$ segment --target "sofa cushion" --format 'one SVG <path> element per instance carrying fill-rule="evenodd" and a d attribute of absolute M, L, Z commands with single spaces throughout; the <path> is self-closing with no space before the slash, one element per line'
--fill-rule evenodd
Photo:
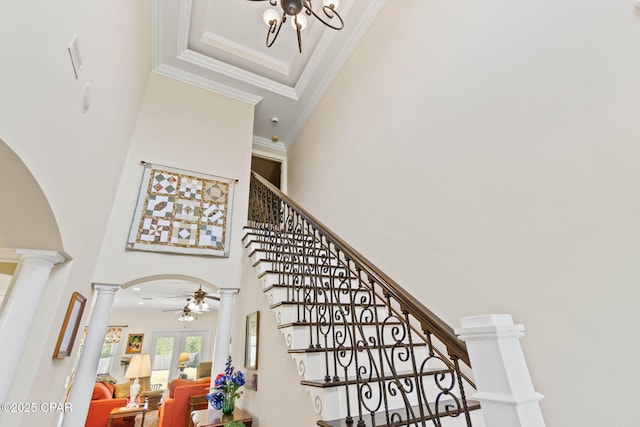
<path fill-rule="evenodd" d="M 129 383 L 120 383 L 115 385 L 115 392 L 114 396 L 117 398 L 128 398 L 130 395 L 130 390 L 131 384 Z"/>
<path fill-rule="evenodd" d="M 108 382 L 104 381 L 101 381 L 99 382 L 106 386 L 109 390 L 112 397 L 114 396 L 115 388 L 114 384 L 112 384 Z"/>
<path fill-rule="evenodd" d="M 100 382 L 96 383 L 95 383 L 92 395 L 92 400 L 111 399 L 112 395 L 108 387 L 104 384 Z"/>

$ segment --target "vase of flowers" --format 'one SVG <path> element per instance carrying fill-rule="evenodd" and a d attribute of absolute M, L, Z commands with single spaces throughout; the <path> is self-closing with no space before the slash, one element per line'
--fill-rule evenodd
<path fill-rule="evenodd" d="M 245 384 L 245 379 L 244 374 L 240 371 L 236 371 L 231 364 L 232 360 L 229 355 L 225 367 L 225 372 L 218 375 L 215 380 L 214 386 L 210 388 L 210 392 L 206 396 L 207 399 L 214 408 L 218 410 L 222 410 L 223 414 L 228 414 L 232 413 L 235 407 L 235 399 L 240 397 L 243 392 L 238 389 Z"/>

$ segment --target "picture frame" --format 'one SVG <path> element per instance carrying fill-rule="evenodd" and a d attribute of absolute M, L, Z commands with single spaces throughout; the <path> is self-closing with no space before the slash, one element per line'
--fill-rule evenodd
<path fill-rule="evenodd" d="M 86 298 L 78 292 L 73 292 L 59 335 L 53 354 L 53 358 L 59 358 L 70 357 L 82 317 L 86 302 Z"/>
<path fill-rule="evenodd" d="M 258 310 L 246 316 L 245 351 L 245 368 L 256 370 L 258 367 L 259 331 L 259 322 L 260 314 Z"/>
<path fill-rule="evenodd" d="M 137 354 L 141 353 L 143 344 L 144 334 L 129 334 L 127 338 L 125 354 Z"/>
<path fill-rule="evenodd" d="M 250 390 L 257 391 L 257 389 L 258 377 L 256 373 L 251 372 L 247 372 L 246 374 L 245 385 L 246 389 Z"/>

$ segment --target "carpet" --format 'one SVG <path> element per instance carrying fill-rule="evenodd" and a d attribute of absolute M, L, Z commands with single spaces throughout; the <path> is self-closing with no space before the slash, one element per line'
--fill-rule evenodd
<path fill-rule="evenodd" d="M 142 427 L 157 427 L 158 425 L 158 410 L 154 410 L 152 411 L 148 411 L 145 415 L 144 426 Z"/>

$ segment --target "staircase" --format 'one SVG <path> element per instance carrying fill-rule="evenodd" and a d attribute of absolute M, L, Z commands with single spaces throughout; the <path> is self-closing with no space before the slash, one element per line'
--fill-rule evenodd
<path fill-rule="evenodd" d="M 318 426 L 333 427 L 434 426 L 459 427 L 482 426 L 478 403 L 467 400 L 466 395 L 474 390 L 466 347 L 455 335 L 450 327 L 297 204 L 257 174 L 253 174 L 251 184 L 250 219 L 243 241 L 287 344 L 289 353 L 296 363 L 301 380 L 322 420 L 318 422 Z"/>

